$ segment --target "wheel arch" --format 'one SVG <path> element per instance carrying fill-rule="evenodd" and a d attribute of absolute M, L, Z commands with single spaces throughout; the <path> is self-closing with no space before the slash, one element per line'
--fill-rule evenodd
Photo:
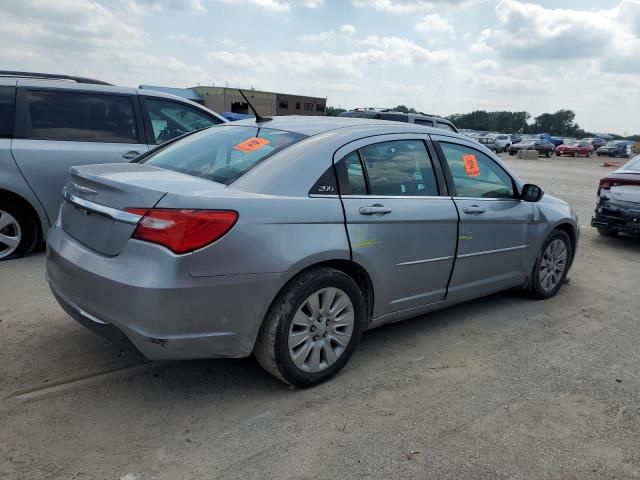
<path fill-rule="evenodd" d="M 372 280 L 366 269 L 358 263 L 348 259 L 327 259 L 306 266 L 290 276 L 286 280 L 277 290 L 260 321 L 260 325 L 264 324 L 265 319 L 269 314 L 280 295 L 291 283 L 301 275 L 316 268 L 323 267 L 329 267 L 340 271 L 351 277 L 356 283 L 360 289 L 363 295 L 367 311 L 366 312 L 367 326 L 371 321 L 373 313 L 374 297 L 374 289 Z"/>
<path fill-rule="evenodd" d="M 31 218 L 35 221 L 37 230 L 37 241 L 41 243 L 44 239 L 43 232 L 43 225 L 42 220 L 37 211 L 30 202 L 21 196 L 11 191 L 0 188 L 0 206 L 5 201 L 10 202 L 23 208 L 27 211 Z"/>
<path fill-rule="evenodd" d="M 559 230 L 565 232 L 569 236 L 571 243 L 572 254 L 570 266 L 572 264 L 575 257 L 576 250 L 577 244 L 577 232 L 575 226 L 567 222 L 562 223 L 558 224 L 554 227 L 554 230 Z"/>

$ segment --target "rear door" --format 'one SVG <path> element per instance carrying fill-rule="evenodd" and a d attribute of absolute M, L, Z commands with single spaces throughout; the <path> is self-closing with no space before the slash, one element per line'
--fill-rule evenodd
<path fill-rule="evenodd" d="M 444 189 L 444 178 L 440 165 L 431 161 L 435 154 L 426 135 L 383 135 L 354 142 L 338 150 L 334 157 L 338 175 L 340 192 L 345 212 L 353 259 L 368 271 L 372 280 L 375 293 L 373 318 L 376 319 L 399 311 L 408 310 L 443 300 L 453 263 L 455 252 L 458 216 L 453 202 Z"/>
<path fill-rule="evenodd" d="M 109 93 L 80 90 L 69 90 L 33 87 L 19 87 L 17 98 L 16 132 L 12 145 L 13 156 L 24 177 L 44 207 L 50 222 L 55 221 L 62 199 L 61 192 L 71 166 L 103 163 L 128 162 L 149 149 L 144 139 L 139 103 L 136 94 Z"/>
<path fill-rule="evenodd" d="M 523 281 L 526 275 L 526 255 L 529 248 L 529 227 L 534 221 L 534 204 L 519 200 L 515 181 L 497 162 L 465 140 L 432 135 L 445 169 L 456 206 L 460 216 L 460 222 L 455 265 L 449 286 L 447 299 L 458 300 L 477 297 L 517 285 Z"/>

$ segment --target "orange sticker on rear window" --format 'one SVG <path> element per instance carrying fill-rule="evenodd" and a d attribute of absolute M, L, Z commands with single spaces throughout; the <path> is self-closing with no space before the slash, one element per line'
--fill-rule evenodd
<path fill-rule="evenodd" d="M 462 157 L 464 164 L 467 176 L 474 177 L 480 175 L 480 171 L 475 155 L 467 154 Z"/>
<path fill-rule="evenodd" d="M 270 143 L 270 141 L 264 138 L 252 137 L 234 146 L 233 149 L 248 153 L 256 151 L 264 147 Z"/>

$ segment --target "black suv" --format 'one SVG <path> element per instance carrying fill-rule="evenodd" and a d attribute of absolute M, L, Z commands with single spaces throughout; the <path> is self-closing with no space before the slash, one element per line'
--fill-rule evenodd
<path fill-rule="evenodd" d="M 441 129 L 458 133 L 458 131 L 454 124 L 448 120 L 434 115 L 425 114 L 421 112 L 417 113 L 406 113 L 398 111 L 394 111 L 389 109 L 377 109 L 370 108 L 366 109 L 355 109 L 341 113 L 337 116 L 344 117 L 353 117 L 374 119 L 394 121 L 408 123 L 413 123 Z"/>

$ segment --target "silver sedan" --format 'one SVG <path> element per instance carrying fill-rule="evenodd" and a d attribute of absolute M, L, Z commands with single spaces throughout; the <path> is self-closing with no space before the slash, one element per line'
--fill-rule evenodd
<path fill-rule="evenodd" d="M 550 298 L 561 288 L 573 260 L 580 232 L 572 206 L 517 178 L 494 154 L 464 136 L 417 125 L 349 118 L 278 117 L 259 122 L 249 120 L 213 127 L 165 144 L 132 163 L 74 167 L 70 171 L 57 224 L 49 231 L 47 249 L 47 277 L 56 299 L 73 318 L 100 334 L 153 360 L 255 356 L 267 372 L 298 388 L 314 385 L 338 373 L 353 353 L 363 331 L 517 286 L 538 298 Z"/>

